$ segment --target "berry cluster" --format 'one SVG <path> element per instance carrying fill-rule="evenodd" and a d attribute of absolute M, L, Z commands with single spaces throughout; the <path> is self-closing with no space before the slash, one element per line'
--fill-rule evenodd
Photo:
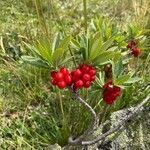
<path fill-rule="evenodd" d="M 133 57 L 138 57 L 141 51 L 138 47 L 137 49 L 137 43 L 138 45 L 137 41 L 133 40 L 132 40 L 128 42 L 127 48 L 131 50 L 131 54 L 135 56 Z"/>
<path fill-rule="evenodd" d="M 60 68 L 60 70 L 58 71 L 52 71 L 51 74 L 51 81 L 52 85 L 57 86 L 59 87 L 57 88 L 63 89 L 67 87 L 68 86 L 72 86 L 74 90 L 75 90 L 85 87 L 83 88 L 88 88 L 90 87 L 92 82 L 96 80 L 95 79 L 96 72 L 95 68 L 86 64 L 82 64 L 84 65 L 81 65 L 76 69 L 71 72 L 71 73 L 65 68 Z"/>
<path fill-rule="evenodd" d="M 51 74 L 51 79 L 52 77 L 51 81 L 52 85 L 57 86 L 59 87 L 57 88 L 63 89 L 67 86 L 70 86 L 72 84 L 72 80 L 71 76 L 69 72 L 66 68 L 60 68 L 60 70 L 58 71 L 52 71 Z"/>
<path fill-rule="evenodd" d="M 80 66 L 76 69 L 71 72 L 71 73 L 73 84 L 74 91 L 75 90 L 85 87 L 83 88 L 88 88 L 90 87 L 92 82 L 96 80 L 95 79 L 96 72 L 95 68 L 86 64 L 84 64 Z"/>
<path fill-rule="evenodd" d="M 117 86 L 113 85 L 113 83 L 111 79 L 110 81 L 109 81 L 105 84 L 103 86 L 104 91 L 103 92 L 103 98 L 106 103 L 110 105 L 113 104 L 113 103 L 117 98 L 118 97 L 121 95 L 121 88 Z"/>

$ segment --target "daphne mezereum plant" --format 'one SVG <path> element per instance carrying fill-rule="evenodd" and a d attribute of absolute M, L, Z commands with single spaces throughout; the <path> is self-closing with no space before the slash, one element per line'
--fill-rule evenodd
<path fill-rule="evenodd" d="M 120 130 L 123 125 L 137 113 L 144 104 L 148 102 L 149 98 L 148 96 L 144 101 L 143 101 L 127 116 L 120 122 L 116 126 L 105 133 L 90 141 L 84 141 L 83 139 L 87 138 L 86 137 L 94 132 L 98 126 L 98 118 L 94 109 L 79 96 L 78 91 L 80 89 L 85 88 L 89 88 L 91 84 L 95 81 L 96 69 L 92 66 L 85 64 L 81 64 L 77 69 L 70 72 L 69 71 L 68 69 L 64 68 L 60 68 L 60 70 L 58 71 L 52 71 L 51 74 L 51 83 L 61 89 L 63 89 L 68 88 L 74 97 L 76 101 L 78 101 L 91 115 L 91 124 L 87 130 L 82 135 L 75 139 L 72 137 L 69 138 L 69 143 L 73 145 L 89 145 L 94 144 L 97 142 L 104 140 L 110 135 Z M 103 100 L 109 105 L 113 105 L 113 104 L 121 94 L 122 91 L 121 87 L 114 85 L 112 80 L 109 80 L 108 82 L 103 85 L 103 90 L 102 94 L 103 96 Z"/>
<path fill-rule="evenodd" d="M 69 139 L 69 143 L 75 145 L 88 145 L 93 144 L 99 141 L 103 141 L 107 139 L 107 137 L 113 133 L 115 133 L 121 129 L 123 124 L 127 122 L 134 114 L 138 112 L 143 105 L 149 101 L 149 97 L 148 97 L 136 107 L 134 111 L 130 113 L 131 114 L 122 120 L 117 126 L 103 134 L 98 136 L 96 139 L 91 139 L 91 141 L 86 141 L 86 137 L 91 134 L 100 126 L 105 122 L 105 115 L 107 115 L 107 107 L 115 107 L 117 106 L 117 110 L 121 109 L 122 97 L 126 88 L 130 86 L 134 83 L 143 79 L 136 77 L 136 69 L 134 68 L 131 70 L 129 63 L 132 59 L 136 63 L 142 54 L 142 49 L 140 44 L 142 39 L 136 36 L 132 36 L 132 38 L 124 35 L 119 32 L 114 33 L 109 31 L 113 28 L 106 29 L 101 31 L 102 34 L 99 33 L 100 26 L 95 33 L 85 34 L 74 37 L 68 36 L 61 38 L 57 35 L 54 40 L 53 43 L 49 43 L 49 41 L 45 40 L 38 41 L 32 45 L 25 43 L 28 48 L 32 50 L 32 56 L 23 56 L 22 59 L 30 64 L 40 67 L 48 69 L 50 72 L 50 84 L 53 92 L 62 90 L 65 91 L 70 91 L 71 95 L 70 99 L 73 97 L 75 101 L 79 102 L 85 110 L 91 114 L 90 123 L 88 129 L 83 132 L 79 137 L 72 135 Z M 86 95 L 82 95 L 82 91 L 87 91 L 89 100 L 94 91 L 98 91 L 99 97 L 95 101 L 97 102 L 94 107 L 83 98 Z M 99 105 L 106 106 L 103 114 L 103 119 L 98 115 L 102 112 L 98 112 L 95 108 Z M 61 107 L 63 113 L 62 104 L 62 100 L 60 99 Z M 69 98 L 66 93 L 62 96 Z M 106 32 L 107 34 L 107 39 L 106 36 Z"/>

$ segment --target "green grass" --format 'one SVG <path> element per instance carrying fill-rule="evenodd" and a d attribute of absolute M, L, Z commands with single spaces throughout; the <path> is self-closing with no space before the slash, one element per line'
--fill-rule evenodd
<path fill-rule="evenodd" d="M 0 123 L 0 149 L 36 149 L 40 150 L 45 149 L 51 144 L 57 143 L 63 146 L 67 144 L 68 138 L 71 135 L 80 135 L 87 128 L 90 121 L 90 116 L 82 106 L 74 101 L 68 90 L 61 91 L 51 86 L 49 82 L 49 74 L 51 70 L 42 68 L 35 67 L 23 62 L 20 56 L 25 55 L 32 55 L 31 51 L 27 49 L 24 43 L 29 43 L 32 45 L 36 39 L 42 39 L 47 38 L 51 44 L 57 32 L 61 32 L 61 36 L 65 36 L 72 35 L 74 38 L 77 35 L 83 35 L 86 30 L 90 30 L 90 21 L 96 17 L 108 18 L 109 21 L 117 24 L 119 30 L 127 29 L 128 25 L 138 21 L 137 26 L 141 29 L 147 28 L 148 24 L 149 14 L 148 10 L 149 2 L 148 0 L 137 1 L 121 0 L 104 0 L 100 1 L 96 0 L 91 1 L 87 1 L 87 14 L 83 8 L 83 4 L 78 0 L 69 1 L 69 0 L 64 1 L 52 0 L 43 1 L 37 0 L 29 0 L 25 1 L 19 0 L 14 1 L 2 0 L 0 3 L 2 9 L 0 11 L 0 29 L 1 27 L 0 35 Z M 129 69 L 136 70 L 136 76 L 140 76 L 143 80 L 125 89 L 122 96 L 115 105 L 109 108 L 105 119 L 109 118 L 110 114 L 114 111 L 131 106 L 135 105 L 147 95 L 149 94 L 148 84 L 150 80 L 148 75 L 150 71 L 148 66 L 150 60 L 148 55 L 150 48 L 149 44 L 147 44 L 143 54 L 136 64 Z M 105 105 L 102 99 L 101 91 L 97 88 L 99 84 L 96 84 L 91 87 L 95 90 L 90 89 L 87 91 L 85 90 L 79 91 L 82 96 L 95 110 L 98 113 L 103 111 Z M 78 63 L 80 54 L 77 50 L 75 53 L 75 59 Z M 74 64 L 69 62 L 67 65 L 71 68 L 74 68 Z M 147 43 L 150 41 L 147 32 L 146 36 Z M 68 57 L 74 56 L 74 50 L 72 56 L 68 51 L 67 56 Z M 102 66 L 97 69 L 102 70 Z M 84 15 L 87 20 L 84 20 Z"/>

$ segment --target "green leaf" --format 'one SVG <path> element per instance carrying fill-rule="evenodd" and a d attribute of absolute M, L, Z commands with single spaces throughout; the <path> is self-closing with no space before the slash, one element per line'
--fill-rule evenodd
<path fill-rule="evenodd" d="M 138 77 L 133 77 L 135 78 L 130 78 L 129 80 L 124 83 L 128 84 L 131 84 L 139 81 L 142 80 L 142 79 Z"/>
<path fill-rule="evenodd" d="M 84 60 L 86 60 L 86 56 L 87 56 L 86 52 L 87 52 L 85 48 L 83 46 L 82 48 L 81 46 L 80 51 Z"/>
<path fill-rule="evenodd" d="M 52 53 L 50 45 L 48 41 L 44 40 L 45 41 L 37 41 L 37 45 L 36 43 L 35 47 L 37 50 L 35 51 L 38 51 L 43 59 L 47 60 L 50 64 L 51 62 L 51 53 Z"/>
<path fill-rule="evenodd" d="M 50 66 L 44 61 L 39 58 L 34 57 L 30 56 L 23 56 L 21 57 L 23 61 L 34 66 L 39 67 L 46 68 L 50 68 Z"/>
<path fill-rule="evenodd" d="M 52 50 L 54 53 L 54 51 L 59 45 L 60 38 L 60 34 L 58 33 L 57 32 L 54 38 L 54 40 L 52 46 Z"/>
<path fill-rule="evenodd" d="M 120 61 L 121 57 L 121 52 L 117 51 L 117 53 L 116 51 L 113 59 L 113 62 L 116 63 L 119 61 Z"/>
<path fill-rule="evenodd" d="M 40 52 L 33 46 L 25 42 L 23 42 L 28 49 L 32 52 L 32 54 L 36 55 L 40 55 L 41 56 Z"/>
<path fill-rule="evenodd" d="M 119 78 L 115 80 L 115 84 L 117 85 L 121 85 L 128 81 L 130 79 L 131 75 L 129 74 L 127 75 L 123 75 L 119 77 Z"/>
<path fill-rule="evenodd" d="M 71 39 L 71 36 L 68 36 L 62 40 L 59 46 L 59 48 L 67 49 L 68 47 L 68 45 Z"/>
<path fill-rule="evenodd" d="M 80 48 L 80 44 L 77 40 L 73 39 L 72 38 L 71 42 L 74 47 L 79 48 Z"/>
<path fill-rule="evenodd" d="M 99 37 L 99 39 L 95 40 L 91 48 L 90 53 L 90 58 L 88 58 L 92 60 L 93 59 L 100 54 L 101 51 L 102 53 L 101 49 L 102 41 Z"/>
<path fill-rule="evenodd" d="M 113 44 L 114 40 L 113 36 L 112 38 L 108 40 L 102 45 L 101 50 L 105 51 L 106 50 Z"/>
<path fill-rule="evenodd" d="M 118 46 L 114 46 L 108 49 L 110 51 L 116 51 L 118 48 Z"/>
<path fill-rule="evenodd" d="M 93 58 L 93 63 L 96 65 L 101 65 L 107 62 L 108 61 L 110 61 L 108 60 L 114 57 L 114 52 L 112 51 L 106 51 L 102 53 L 94 59 Z"/>
<path fill-rule="evenodd" d="M 123 66 L 122 59 L 120 59 L 120 60 L 114 63 L 113 64 L 113 73 L 115 78 L 116 78 L 122 74 L 123 70 Z"/>
<path fill-rule="evenodd" d="M 52 56 L 52 59 L 53 63 L 58 63 L 63 56 L 64 52 L 64 49 L 62 48 L 57 48 L 54 52 Z"/>

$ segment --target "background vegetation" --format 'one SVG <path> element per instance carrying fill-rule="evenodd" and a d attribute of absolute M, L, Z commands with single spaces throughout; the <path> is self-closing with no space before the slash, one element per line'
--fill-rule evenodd
<path fill-rule="evenodd" d="M 150 92 L 149 87 L 150 77 L 149 79 L 150 43 L 150 34 L 149 30 L 150 24 L 150 4 L 149 0 L 95 0 L 87 1 L 87 8 L 85 13 L 83 4 L 81 0 L 33 0 L 1 0 L 0 3 L 0 51 L 0 123 L 0 149 L 46 149 L 49 144 L 59 143 L 62 147 L 67 144 L 68 137 L 71 135 L 79 135 L 86 129 L 89 122 L 89 114 L 81 107 L 73 101 L 68 91 L 61 91 L 52 87 L 49 82 L 49 77 L 50 71 L 55 68 L 49 66 L 43 59 L 33 59 L 36 55 L 33 46 L 38 49 L 40 45 L 45 45 L 45 49 L 56 46 L 57 40 L 63 41 L 64 38 L 71 36 L 75 39 L 80 38 L 85 34 L 86 30 L 92 35 L 96 30 L 105 35 L 103 42 L 110 38 L 105 31 L 112 30 L 115 25 L 118 33 L 126 37 L 120 45 L 121 48 L 126 46 L 126 42 L 133 37 L 140 39 L 140 47 L 142 50 L 142 54 L 140 58 L 136 60 L 132 59 L 129 64 L 128 69 L 135 72 L 134 76 L 137 76 L 143 79 L 131 86 L 127 86 L 122 96 L 115 105 L 109 108 L 105 119 L 114 111 L 136 105 L 141 100 Z M 98 87 L 101 82 L 97 82 L 89 92 L 85 90 L 80 91 L 89 104 L 94 107 L 95 111 L 104 113 L 103 109 L 105 105 L 102 100 Z M 74 68 L 74 64 L 70 60 L 74 59 L 78 63 L 79 61 L 80 51 L 73 51 L 73 47 L 71 44 L 66 58 L 65 56 L 58 66 L 66 65 L 69 60 L 68 68 Z M 102 78 L 103 74 L 98 76 L 98 80 Z M 30 62 L 26 56 L 30 56 Z M 102 70 L 104 68 L 100 67 L 98 69 Z M 63 48 L 68 50 L 68 47 Z M 44 53 L 43 56 L 46 60 Z M 37 43 L 38 39 L 39 45 Z"/>

